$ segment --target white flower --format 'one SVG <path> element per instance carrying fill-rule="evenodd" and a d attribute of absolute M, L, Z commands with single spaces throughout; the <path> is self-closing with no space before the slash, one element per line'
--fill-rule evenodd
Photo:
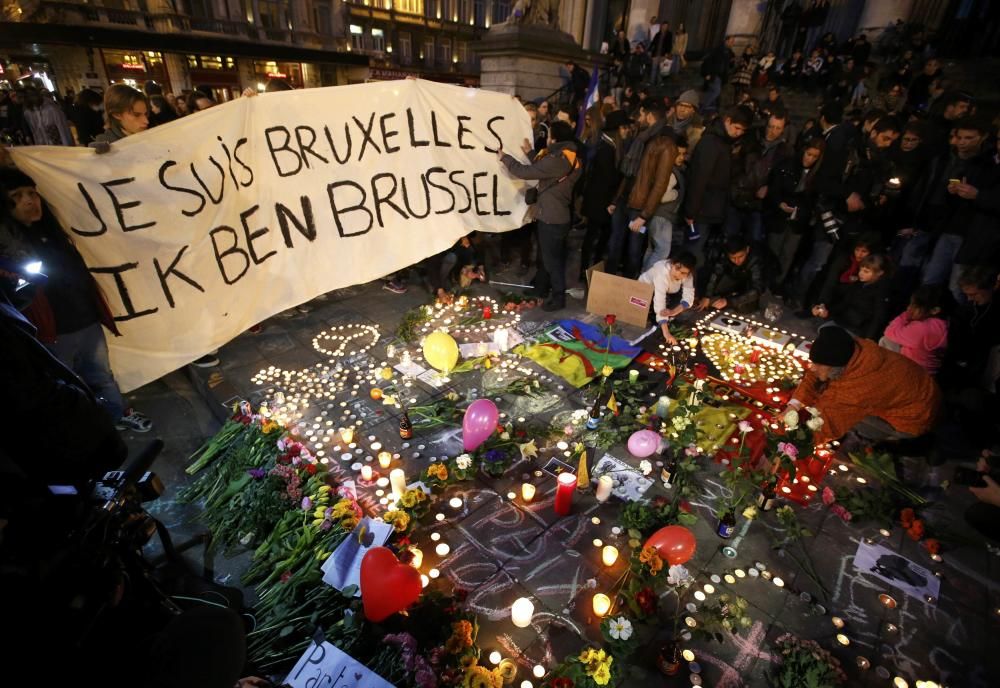
<path fill-rule="evenodd" d="M 643 475 L 647 476 L 651 473 L 653 468 L 651 462 L 647 460 L 642 460 L 639 467 Z"/>
<path fill-rule="evenodd" d="M 686 416 L 674 416 L 671 420 L 674 427 L 677 431 L 682 431 L 691 424 L 690 418 Z"/>
<path fill-rule="evenodd" d="M 806 406 L 806 410 L 812 417 L 816 417 L 820 416 L 820 412 L 817 408 L 810 406 Z"/>
<path fill-rule="evenodd" d="M 811 431 L 816 432 L 820 430 L 824 423 L 823 419 L 819 417 L 813 417 L 806 421 L 806 425 Z"/>
<path fill-rule="evenodd" d="M 626 617 L 619 617 L 609 622 L 609 633 L 612 638 L 616 640 L 627 640 L 631 637 L 633 630 L 631 622 Z"/>
<path fill-rule="evenodd" d="M 792 430 L 796 429 L 798 427 L 799 423 L 798 413 L 796 409 L 790 409 L 783 415 L 783 421 L 787 429 Z"/>
<path fill-rule="evenodd" d="M 745 420 L 741 420 L 738 424 L 738 428 L 740 433 L 746 434 L 747 433 L 752 432 L 753 428 L 751 424 Z"/>
<path fill-rule="evenodd" d="M 675 587 L 687 583 L 690 579 L 690 573 L 683 565 L 671 565 L 668 571 L 667 584 Z"/>
<path fill-rule="evenodd" d="M 253 540 L 254 534 L 252 531 L 247 533 L 239 539 L 240 544 L 244 546 L 248 545 Z"/>
<path fill-rule="evenodd" d="M 586 581 L 585 586 L 586 589 L 596 589 L 597 585 L 597 582 L 595 578 L 591 578 Z"/>
<path fill-rule="evenodd" d="M 585 409 L 576 409 L 572 414 L 573 420 L 578 420 L 583 421 L 587 419 L 588 415 L 588 411 Z"/>
<path fill-rule="evenodd" d="M 509 432 L 504 432 L 500 435 L 500 439 L 505 441 L 510 439 L 510 435 Z"/>
<path fill-rule="evenodd" d="M 469 454 L 462 454 L 456 458 L 456 463 L 457 467 L 461 470 L 466 470 L 471 466 L 472 460 Z"/>

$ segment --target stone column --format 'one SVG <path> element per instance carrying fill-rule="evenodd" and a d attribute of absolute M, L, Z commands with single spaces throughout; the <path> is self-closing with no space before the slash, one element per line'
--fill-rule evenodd
<path fill-rule="evenodd" d="M 571 27 L 569 32 L 579 44 L 583 45 L 585 25 L 587 16 L 587 3 L 583 0 L 572 0 L 571 23 Z"/>
<path fill-rule="evenodd" d="M 726 29 L 726 36 L 734 36 L 737 48 L 741 48 L 751 43 L 756 42 L 759 35 L 767 3 L 754 0 L 733 0 Z M 737 55 L 741 51 L 737 50 Z"/>
<path fill-rule="evenodd" d="M 867 0 L 858 23 L 858 29 L 856 33 L 866 33 L 869 40 L 876 38 L 884 30 L 898 19 L 905 21 L 909 19 L 913 9 L 914 0 Z"/>
<path fill-rule="evenodd" d="M 192 88 L 185 56 L 172 53 L 164 53 L 163 56 L 166 69 L 170 83 L 170 90 L 175 93 L 179 93 L 184 90 Z"/>

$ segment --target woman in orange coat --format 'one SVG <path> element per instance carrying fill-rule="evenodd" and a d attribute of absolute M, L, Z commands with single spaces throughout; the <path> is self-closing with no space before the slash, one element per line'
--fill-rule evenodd
<path fill-rule="evenodd" d="M 931 431 L 941 407 L 941 392 L 933 378 L 920 366 L 902 355 L 882 348 L 873 341 L 855 338 L 843 328 L 828 326 L 821 328 L 810 352 L 811 365 L 789 404 L 794 409 L 811 406 L 818 409 L 823 424 L 813 431 L 817 443 L 835 440 L 852 430 L 869 441 L 900 440 L 918 437 Z"/>

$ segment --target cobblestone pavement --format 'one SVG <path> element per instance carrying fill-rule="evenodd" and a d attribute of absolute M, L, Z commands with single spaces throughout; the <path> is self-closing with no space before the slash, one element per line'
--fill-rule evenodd
<path fill-rule="evenodd" d="M 714 502 L 723 487 L 717 479 L 718 466 L 707 466 L 697 475 L 703 496 L 692 500 L 699 522 L 692 528 L 699 546 L 690 567 L 700 585 L 713 584 L 716 595 L 728 591 L 746 598 L 751 603 L 753 625 L 718 642 L 691 641 L 705 687 L 762 686 L 771 658 L 769 643 L 787 630 L 818 641 L 844 662 L 850 685 L 883 687 L 900 675 L 913 687 L 916 680 L 934 680 L 955 687 L 994 686 L 1000 669 L 1000 560 L 981 545 L 947 546 L 938 564 L 898 526 L 882 535 L 876 526 L 856 526 L 842 521 L 818 503 L 798 509 L 800 520 L 816 534 L 807 541 L 813 562 L 832 597 L 822 600 L 817 586 L 788 558 L 774 553 L 772 543 L 780 528 L 773 513 L 749 523 L 734 559 L 725 558 L 715 532 Z M 606 591 L 626 569 L 623 559 L 610 568 L 603 566 L 596 540 L 614 544 L 622 537 L 611 534 L 622 502 L 614 498 L 602 506 L 590 495 L 576 495 L 572 515 L 559 519 L 552 510 L 555 479 L 537 474 L 545 453 L 531 465 L 522 461 L 497 480 L 481 477 L 450 489 L 438 506 L 443 519 L 417 532 L 414 539 L 425 553 L 424 570 L 437 567 L 442 575 L 431 585 L 458 586 L 470 590 L 468 603 L 481 617 L 480 645 L 487 654 L 495 649 L 523 664 L 519 682 L 538 663 L 548 667 L 601 634 L 591 609 L 592 586 Z M 135 406 L 152 418 L 167 447 L 155 467 L 169 488 L 151 510 L 181 539 L 198 531 L 195 508 L 172 500 L 188 478 L 182 471 L 191 452 L 217 429 L 227 401 L 240 395 L 258 403 L 262 390 L 250 377 L 269 366 L 299 371 L 326 360 L 312 345 L 313 336 L 328 327 L 349 324 L 379 325 L 383 339 L 370 353 L 376 361 L 384 359 L 384 347 L 404 312 L 428 298 L 425 291 L 414 287 L 405 295 L 391 294 L 376 283 L 337 291 L 308 304 L 308 312 L 270 318 L 259 334 L 244 333 L 221 349 L 219 368 L 176 372 L 129 395 Z M 371 404 L 362 381 L 357 397 L 347 387 L 328 408 L 332 419 L 346 408 L 364 421 L 359 433 L 363 444 L 370 435 L 401 456 L 408 475 L 416 475 L 432 456 L 460 454 L 461 440 L 456 430 L 420 433 L 405 447 L 398 436 L 396 418 Z M 853 568 L 855 552 L 866 537 L 928 569 L 941 578 L 940 598 L 930 605 Z M 651 629 L 626 685 L 692 685 L 688 667 L 670 679 L 656 672 L 654 661 L 667 629 Z M 962 488 L 954 488 L 926 514 L 936 532 L 962 531 L 961 509 L 970 499 Z M 544 387 L 559 402 L 543 416 L 584 407 L 579 392 L 541 371 Z M 527 596 L 535 602 L 535 618 L 530 628 L 515 628 L 508 617 L 512 601 Z M 247 555 L 215 561 L 217 581 L 234 583 L 247 563 Z M 462 393 L 481 384 L 481 372 L 454 376 L 453 386 Z M 518 495 L 522 480 L 536 483 L 539 494 L 527 505 Z M 582 301 L 571 299 L 563 316 L 585 318 Z M 435 554 L 431 534 L 438 533 L 451 550 L 444 558 Z M 635 466 L 638 462 L 623 447 L 613 447 L 610 453 Z M 826 477 L 838 486 L 854 479 L 851 470 Z M 891 594 L 899 604 L 891 610 L 878 601 L 881 593 Z M 807 335 L 806 324 L 786 318 L 783 325 Z M 745 575 L 758 564 L 772 577 Z M 647 495 L 669 494 L 657 480 Z M 423 386 L 421 399 L 444 392 Z M 830 617 L 843 617 L 844 630 L 836 630 Z M 147 436 L 128 436 L 130 444 L 140 446 Z M 837 644 L 836 633 L 847 635 L 849 646 Z M 861 656 L 871 662 L 867 671 L 857 668 Z M 461 498 L 461 508 L 447 506 L 451 497 Z M 503 399 L 501 411 L 510 410 L 513 399 Z M 672 610 L 675 600 L 667 597 L 661 603 Z M 529 312 L 525 318 L 542 318 L 541 312 Z M 318 415 L 320 406 L 305 415 Z"/>

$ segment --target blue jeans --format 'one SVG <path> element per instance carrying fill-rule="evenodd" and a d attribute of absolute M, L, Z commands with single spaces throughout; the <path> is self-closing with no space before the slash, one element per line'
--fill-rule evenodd
<path fill-rule="evenodd" d="M 950 287 L 956 256 L 963 242 L 963 237 L 957 235 L 944 233 L 940 235 L 934 245 L 929 258 L 924 266 L 922 280 L 924 285 L 946 285 Z"/>
<path fill-rule="evenodd" d="M 704 93 L 703 100 L 701 106 L 703 111 L 711 111 L 717 109 L 717 105 L 721 95 L 722 89 L 722 82 L 720 77 L 715 77 L 709 83 L 709 87 Z"/>
<path fill-rule="evenodd" d="M 624 276 L 632 278 L 636 277 L 641 267 L 645 248 L 646 237 L 644 233 L 634 232 L 629 229 L 628 224 L 639 216 L 639 211 L 634 209 L 626 209 L 619 206 L 612 217 L 612 225 L 611 234 L 608 245 L 608 255 L 605 268 L 609 274 L 617 274 L 620 270 Z"/>
<path fill-rule="evenodd" d="M 802 267 L 800 272 L 798 293 L 802 296 L 803 306 L 811 305 L 806 303 L 806 296 L 810 286 L 828 262 L 834 248 L 834 244 L 824 239 L 816 239 L 809 255 Z"/>
<path fill-rule="evenodd" d="M 741 236 L 751 243 L 757 245 L 763 244 L 765 239 L 761 213 L 756 210 L 740 210 L 730 205 L 726 218 L 725 231 L 726 237 L 735 236 Z"/>
<path fill-rule="evenodd" d="M 648 222 L 648 233 L 649 243 L 642 266 L 643 273 L 654 264 L 669 257 L 673 238 L 673 227 L 671 222 L 666 218 L 655 216 Z"/>
<path fill-rule="evenodd" d="M 46 346 L 52 354 L 81 378 L 90 388 L 98 398 L 99 402 L 116 422 L 124 415 L 125 403 L 111 370 L 107 345 L 101 323 L 95 323 L 81 330 L 58 336 L 55 342 Z"/>

